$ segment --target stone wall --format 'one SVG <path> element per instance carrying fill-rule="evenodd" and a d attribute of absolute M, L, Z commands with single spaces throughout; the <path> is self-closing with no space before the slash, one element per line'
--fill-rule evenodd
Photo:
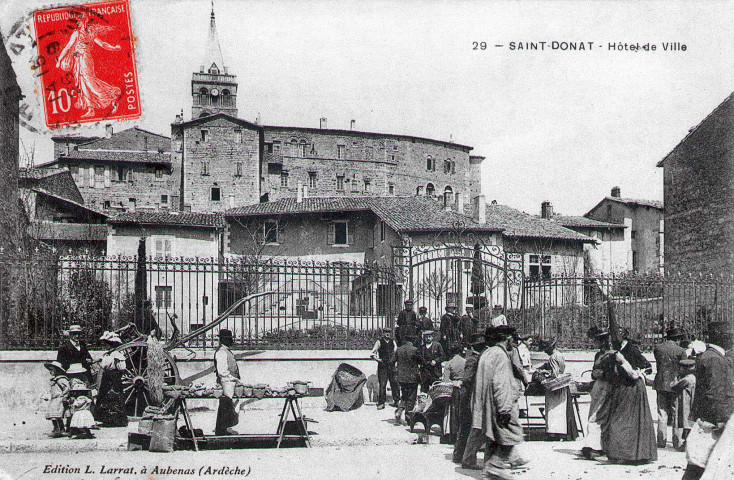
<path fill-rule="evenodd" d="M 664 194 L 666 210 L 665 225 L 665 272 L 714 273 L 731 272 L 734 262 L 734 168 L 734 106 L 730 97 L 678 146 L 664 161 Z"/>
<path fill-rule="evenodd" d="M 19 155 L 19 101 L 21 97 L 13 68 L 2 41 L 0 41 L 0 87 L 0 137 L 0 190 L 2 194 L 0 198 L 0 246 L 7 249 L 19 247 L 22 242 L 22 230 L 19 204 L 18 183 Z"/>
<path fill-rule="evenodd" d="M 227 118 L 219 117 L 180 127 L 174 125 L 172 135 L 174 139 L 174 152 L 182 149 L 184 206 L 195 212 L 217 212 L 236 206 L 253 204 L 260 202 L 260 135 L 258 131 L 244 123 L 235 122 Z M 219 188 L 219 200 L 212 199 L 212 188 Z M 178 133 L 183 129 L 182 147 L 178 146 Z"/>

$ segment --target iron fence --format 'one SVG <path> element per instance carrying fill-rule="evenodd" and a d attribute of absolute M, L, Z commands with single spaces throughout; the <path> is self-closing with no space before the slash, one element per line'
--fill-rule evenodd
<path fill-rule="evenodd" d="M 712 276 L 675 276 L 623 274 L 604 276 L 555 276 L 543 278 L 524 278 L 520 308 L 508 309 L 506 313 L 510 322 L 525 333 L 538 337 L 557 338 L 560 346 L 568 348 L 589 348 L 593 344 L 586 334 L 591 325 L 607 328 L 609 320 L 609 302 L 620 326 L 628 329 L 632 337 L 640 341 L 644 348 L 649 348 L 661 340 L 666 330 L 674 326 L 684 329 L 690 339 L 704 337 L 708 323 L 714 321 L 734 321 L 734 277 L 728 275 Z"/>
<path fill-rule="evenodd" d="M 257 258 L 148 258 L 141 263 L 134 257 L 75 257 L 0 258 L 0 348 L 54 348 L 66 327 L 73 323 L 81 324 L 91 343 L 105 330 L 118 328 L 131 322 L 143 329 L 158 325 L 164 337 L 170 338 L 176 329 L 183 335 L 214 320 L 238 299 L 255 292 L 269 292 L 250 305 L 238 309 L 218 326 L 190 342 L 189 346 L 213 346 L 219 328 L 228 328 L 233 332 L 237 346 L 254 348 L 363 348 L 373 343 L 382 327 L 393 325 L 401 295 L 390 268 L 352 263 L 291 262 Z"/>

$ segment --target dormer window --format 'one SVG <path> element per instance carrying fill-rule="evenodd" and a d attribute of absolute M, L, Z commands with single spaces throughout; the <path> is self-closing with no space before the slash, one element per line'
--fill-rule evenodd
<path fill-rule="evenodd" d="M 218 75 L 220 72 L 220 71 L 216 64 L 214 62 L 209 69 L 209 73 Z"/>

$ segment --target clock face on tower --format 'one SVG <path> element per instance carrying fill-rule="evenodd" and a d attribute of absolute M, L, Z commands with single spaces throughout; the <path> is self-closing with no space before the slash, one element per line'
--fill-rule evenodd
<path fill-rule="evenodd" d="M 214 96 L 218 96 L 219 94 L 219 90 L 216 88 L 212 88 L 211 91 L 211 95 Z"/>

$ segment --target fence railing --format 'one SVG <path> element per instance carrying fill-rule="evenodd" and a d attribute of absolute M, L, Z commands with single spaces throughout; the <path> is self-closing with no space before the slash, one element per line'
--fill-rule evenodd
<path fill-rule="evenodd" d="M 351 263 L 287 262 L 248 258 L 149 258 L 142 262 L 134 257 L 78 257 L 0 259 L 0 348 L 51 348 L 57 345 L 64 329 L 73 323 L 81 324 L 92 343 L 104 330 L 118 328 L 132 321 L 143 331 L 157 324 L 165 337 L 170 337 L 176 329 L 185 334 L 210 322 L 240 298 L 255 292 L 271 292 L 245 308 L 238 309 L 219 326 L 190 342 L 191 346 L 215 346 L 219 327 L 231 329 L 237 345 L 260 348 L 355 348 L 370 345 L 384 325 L 392 325 L 400 302 L 399 292 L 390 268 Z"/>
<path fill-rule="evenodd" d="M 96 257 L 86 256 L 17 258 L 0 256 L 0 348 L 35 349 L 56 348 L 64 330 L 72 323 L 81 324 L 89 341 L 94 344 L 104 330 L 118 328 L 132 322 L 144 330 L 157 323 L 166 339 L 172 336 L 176 328 L 183 335 L 212 321 L 240 298 L 255 292 L 270 292 L 248 306 L 237 309 L 222 324 L 190 342 L 190 346 L 215 346 L 219 327 L 232 330 L 237 346 L 249 348 L 364 348 L 370 346 L 383 326 L 393 326 L 407 289 L 393 267 L 347 263 L 281 261 L 259 258 L 149 258 L 142 262 L 134 257 Z M 647 348 L 659 341 L 668 327 L 683 327 L 690 336 L 702 339 L 709 321 L 734 321 L 734 277 L 623 275 L 609 276 L 562 276 L 521 278 L 520 298 L 504 309 L 509 321 L 524 333 L 538 337 L 557 338 L 562 348 L 591 348 L 586 332 L 593 325 L 607 327 L 610 303 L 620 325 L 624 327 Z M 427 312 L 437 323 L 442 313 L 438 307 Z M 479 313 L 484 323 L 493 312 L 487 311 Z M 483 303 L 489 310 L 494 303 L 488 297 Z M 491 288 L 481 293 L 490 296 Z"/>
<path fill-rule="evenodd" d="M 609 319 L 609 301 L 620 325 L 629 330 L 630 334 L 647 348 L 661 340 L 666 330 L 674 326 L 685 329 L 688 338 L 704 338 L 706 327 L 712 321 L 734 321 L 734 276 L 670 276 L 623 274 L 607 276 L 555 276 L 547 278 L 525 278 L 523 282 L 523 294 L 520 308 L 508 310 L 507 315 L 511 323 L 527 334 L 545 338 L 556 337 L 559 341 L 559 345 L 568 348 L 588 348 L 593 344 L 586 334 L 592 325 L 607 328 Z"/>

